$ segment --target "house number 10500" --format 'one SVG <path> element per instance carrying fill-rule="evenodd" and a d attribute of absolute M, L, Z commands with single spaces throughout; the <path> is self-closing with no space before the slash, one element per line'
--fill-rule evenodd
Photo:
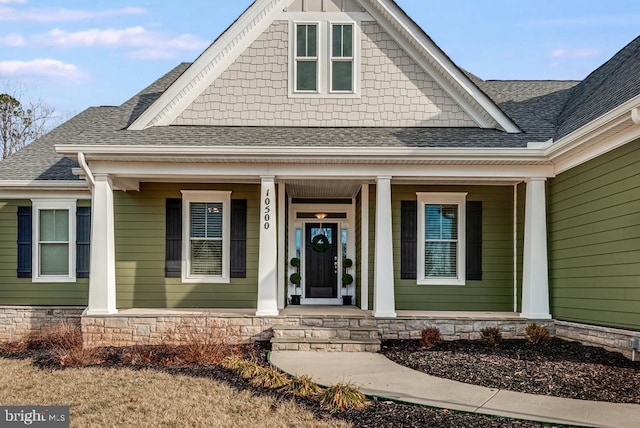
<path fill-rule="evenodd" d="M 265 204 L 264 213 L 264 229 L 267 230 L 270 228 L 271 212 L 271 200 L 269 196 L 271 190 L 267 189 L 266 196 L 264 200 L 264 206 Z"/>

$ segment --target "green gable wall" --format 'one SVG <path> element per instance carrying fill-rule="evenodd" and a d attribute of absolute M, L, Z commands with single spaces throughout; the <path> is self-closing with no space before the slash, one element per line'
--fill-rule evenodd
<path fill-rule="evenodd" d="M 88 278 L 79 279 L 74 283 L 33 283 L 31 278 L 17 278 L 17 207 L 22 206 L 32 206 L 31 200 L 12 200 L 0 202 L 0 305 L 24 305 L 86 306 L 88 301 Z M 79 200 L 76 206 L 90 206 L 90 202 L 86 200 Z"/>
<path fill-rule="evenodd" d="M 561 174 L 548 183 L 548 219 L 551 305 L 552 316 L 557 319 L 605 325 L 640 329 L 640 139 Z"/>
<path fill-rule="evenodd" d="M 116 192 L 114 196 L 116 257 L 117 308 L 141 308 L 187 307 L 210 308 L 255 308 L 257 297 L 257 279 L 259 230 L 257 221 L 251 219 L 258 219 L 260 186 L 256 185 L 205 185 L 150 183 L 143 183 L 139 192 Z M 247 278 L 232 278 L 229 284 L 182 284 L 180 278 L 164 278 L 166 198 L 182 198 L 180 190 L 232 190 L 231 199 L 247 199 Z"/>
<path fill-rule="evenodd" d="M 392 204 L 394 247 L 394 262 L 396 293 L 396 310 L 463 311 L 513 311 L 513 186 L 407 186 L 395 185 L 392 189 Z M 416 200 L 416 192 L 468 192 L 467 201 L 483 201 L 483 281 L 467 281 L 465 286 L 445 286 L 417 285 L 415 280 L 400 280 L 400 236 L 401 200 Z M 373 202 L 372 211 L 376 208 Z"/>

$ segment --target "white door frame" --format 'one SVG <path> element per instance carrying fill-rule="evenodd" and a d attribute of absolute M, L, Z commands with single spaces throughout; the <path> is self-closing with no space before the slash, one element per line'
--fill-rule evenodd
<path fill-rule="evenodd" d="M 342 295 L 346 292 L 352 296 L 352 303 L 356 303 L 356 244 L 355 211 L 356 203 L 355 198 L 351 198 L 351 204 L 294 204 L 292 198 L 289 198 L 288 229 L 288 272 L 286 280 L 287 286 L 287 301 L 293 293 L 289 276 L 297 270 L 290 265 L 289 261 L 297 256 L 296 230 L 301 230 L 300 269 L 302 280 L 300 286 L 301 304 L 314 305 L 342 305 Z M 320 299 L 311 299 L 305 298 L 305 229 L 307 223 L 320 223 L 321 221 L 315 218 L 299 219 L 297 213 L 320 213 L 320 212 L 329 214 L 334 213 L 346 213 L 346 219 L 326 219 L 321 223 L 329 224 L 337 224 L 339 241 L 338 246 L 338 276 L 337 280 L 338 298 Z M 342 260 L 346 257 L 354 261 L 350 273 L 354 278 L 354 282 L 346 289 L 342 287 Z M 342 231 L 347 228 L 347 255 L 343 254 L 341 241 Z"/>

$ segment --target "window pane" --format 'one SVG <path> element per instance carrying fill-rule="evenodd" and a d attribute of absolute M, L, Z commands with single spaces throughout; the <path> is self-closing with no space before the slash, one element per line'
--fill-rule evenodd
<path fill-rule="evenodd" d="M 317 91 L 317 70 L 316 61 L 297 61 L 297 90 L 306 91 Z"/>
<path fill-rule="evenodd" d="M 222 240 L 191 240 L 191 274 L 196 275 L 207 275 L 222 276 Z"/>
<path fill-rule="evenodd" d="M 312 239 L 321 234 L 325 235 L 326 236 L 329 243 L 332 244 L 333 242 L 332 229 L 330 228 L 315 228 L 315 227 L 311 229 L 311 239 Z"/>
<path fill-rule="evenodd" d="M 297 25 L 297 44 L 296 48 L 298 57 L 317 57 L 317 29 L 316 25 Z"/>
<path fill-rule="evenodd" d="M 352 37 L 353 30 L 351 25 L 334 25 L 332 32 L 332 57 L 353 57 L 353 35 Z"/>
<path fill-rule="evenodd" d="M 40 241 L 60 241 L 64 242 L 68 241 L 69 227 L 69 210 L 40 210 L 40 226 Z"/>
<path fill-rule="evenodd" d="M 347 242 L 348 234 L 348 229 L 344 228 L 342 230 L 342 238 L 341 236 L 342 244 L 342 257 L 345 258 L 347 257 L 347 248 L 348 240 Z"/>
<path fill-rule="evenodd" d="M 425 205 L 425 240 L 457 240 L 457 231 L 458 209 L 457 205 Z"/>
<path fill-rule="evenodd" d="M 190 203 L 190 217 L 191 229 L 190 233 L 192 238 L 222 238 L 223 222 L 223 203 Z"/>
<path fill-rule="evenodd" d="M 457 276 L 457 263 L 456 259 L 457 255 L 457 243 L 453 242 L 425 242 L 425 277 L 454 278 Z"/>
<path fill-rule="evenodd" d="M 302 57 L 308 56 L 306 54 L 307 39 L 306 35 L 307 31 L 307 25 L 297 25 L 297 56 Z"/>
<path fill-rule="evenodd" d="M 69 267 L 69 244 L 40 244 L 40 275 L 68 275 L 69 273 L 68 267 Z"/>
<path fill-rule="evenodd" d="M 337 61 L 332 64 L 333 69 L 332 72 L 332 90 L 337 91 L 352 91 L 353 86 L 352 83 L 352 61 Z"/>
<path fill-rule="evenodd" d="M 295 233 L 295 237 L 296 241 L 295 246 L 296 244 L 296 256 L 297 258 L 301 258 L 302 238 L 302 231 L 300 228 L 296 228 Z"/>

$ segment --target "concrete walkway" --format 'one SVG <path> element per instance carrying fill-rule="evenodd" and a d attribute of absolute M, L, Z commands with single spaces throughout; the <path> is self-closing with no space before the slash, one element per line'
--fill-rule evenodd
<path fill-rule="evenodd" d="M 462 411 L 537 421 L 573 425 L 603 427 L 640 427 L 640 405 L 587 401 L 528 394 L 488 388 L 435 377 L 398 365 L 380 354 L 360 352 L 351 353 L 274 351 L 270 356 L 271 363 L 283 371 L 295 375 L 308 375 L 321 385 L 330 385 L 342 382 L 348 382 L 360 387 L 361 391 L 368 395 L 411 403 Z"/>

